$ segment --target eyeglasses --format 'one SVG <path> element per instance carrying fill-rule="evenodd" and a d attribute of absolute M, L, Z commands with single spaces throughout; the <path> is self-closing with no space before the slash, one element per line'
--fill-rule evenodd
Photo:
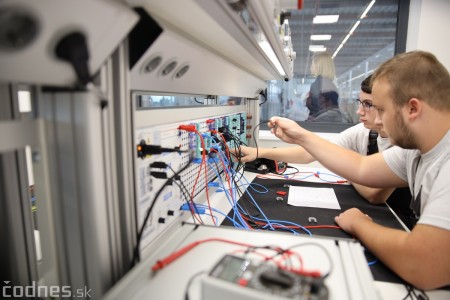
<path fill-rule="evenodd" d="M 369 111 L 372 106 L 373 108 L 373 105 L 367 100 L 365 100 L 355 99 L 356 103 L 358 106 L 361 105 L 365 111 Z"/>

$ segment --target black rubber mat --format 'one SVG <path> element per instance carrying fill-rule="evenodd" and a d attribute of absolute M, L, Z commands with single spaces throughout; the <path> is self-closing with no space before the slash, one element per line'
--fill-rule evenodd
<path fill-rule="evenodd" d="M 334 217 L 341 212 L 353 207 L 357 207 L 363 212 L 369 215 L 376 223 L 396 229 L 404 230 L 402 226 L 386 205 L 372 205 L 359 195 L 351 185 L 315 183 L 276 179 L 267 179 L 255 178 L 252 183 L 262 185 L 268 189 L 268 192 L 263 194 L 248 189 L 258 205 L 269 220 L 281 220 L 293 222 L 302 226 L 317 225 L 330 225 L 335 226 Z M 333 188 L 341 208 L 341 210 L 293 206 L 287 204 L 289 188 L 284 185 L 311 187 Z M 386 267 L 369 252 L 365 251 L 366 257 L 375 280 L 380 281 L 399 283 L 404 283 L 400 278 Z M 334 228 L 307 228 L 315 236 L 321 236 L 352 239 L 353 237 L 342 230 Z M 249 216 L 259 218 L 263 218 L 251 202 L 245 193 L 237 202 L 248 211 Z M 225 219 L 221 225 L 226 226 L 234 226 L 232 221 Z M 296 232 L 307 235 L 306 231 L 296 228 Z M 317 219 L 317 223 L 308 221 L 311 217 Z M 286 196 L 281 196 L 276 192 L 286 192 Z M 227 216 L 233 219 L 233 210 Z M 283 201 L 277 201 L 276 197 L 283 197 Z M 258 226 L 250 221 L 250 224 L 256 228 Z M 261 190 L 261 187 L 255 186 L 256 189 Z"/>

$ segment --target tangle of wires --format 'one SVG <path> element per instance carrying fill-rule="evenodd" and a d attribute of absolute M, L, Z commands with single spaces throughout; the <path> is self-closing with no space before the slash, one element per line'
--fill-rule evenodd
<path fill-rule="evenodd" d="M 140 261 L 140 243 L 146 226 L 150 216 L 158 198 L 164 189 L 166 187 L 175 182 L 180 178 L 180 174 L 184 171 L 191 165 L 192 159 L 190 159 L 188 163 L 178 171 L 173 174 L 161 187 L 156 193 L 154 198 L 149 207 L 144 218 L 144 220 L 138 233 L 137 238 L 136 244 L 133 253 L 133 258 L 131 264 L 132 268 L 136 263 Z"/>
<path fill-rule="evenodd" d="M 189 210 L 194 221 L 196 220 L 201 224 L 205 223 L 204 222 L 201 216 L 201 212 L 198 207 L 194 202 L 193 200 L 193 196 L 190 195 L 189 191 L 186 186 L 182 181 L 178 182 L 179 181 L 173 181 L 174 184 L 178 186 L 183 197 L 184 200 L 185 198 L 186 203 L 190 208 Z M 175 172 L 169 164 L 168 167 L 174 172 L 175 174 Z"/>
<path fill-rule="evenodd" d="M 261 185 L 247 182 L 246 178 L 242 176 L 243 172 L 237 177 L 238 171 L 242 171 L 242 164 L 238 164 L 237 168 L 229 168 L 231 158 L 228 151 L 224 150 L 220 147 L 217 147 L 216 153 L 219 160 L 225 173 L 225 178 L 223 181 L 220 175 L 220 167 L 217 161 L 209 163 L 211 169 L 215 172 L 219 182 L 219 185 L 227 198 L 232 209 L 231 217 L 215 209 L 212 210 L 223 215 L 228 220 L 236 227 L 251 230 L 255 229 L 270 230 L 288 231 L 295 234 L 299 234 L 298 230 L 305 231 L 308 235 L 312 235 L 311 231 L 300 225 L 292 222 L 281 220 L 269 220 L 257 203 L 250 191 L 257 193 L 267 193 L 268 189 Z M 239 146 L 234 151 L 237 160 L 240 161 L 240 151 Z M 239 188 L 244 186 L 249 187 L 244 191 Z M 197 203 L 197 207 L 205 208 L 206 207 Z M 241 145 L 235 142 L 234 145 Z"/>
<path fill-rule="evenodd" d="M 349 182 L 346 179 L 336 174 L 318 171 L 299 171 L 297 168 L 296 172 L 291 173 L 287 174 L 286 173 L 282 174 L 269 173 L 267 174 L 261 174 L 257 175 L 258 178 L 269 179 L 283 179 L 291 181 L 299 181 L 297 182 L 310 181 L 311 176 L 317 178 L 317 182 L 337 184 L 344 184 Z"/>
<path fill-rule="evenodd" d="M 220 186 L 224 192 L 232 208 L 238 207 L 238 210 L 234 209 L 234 219 L 232 221 L 236 227 L 251 229 L 251 226 L 246 222 L 241 214 L 250 215 L 246 212 L 248 208 L 241 209 L 237 201 L 245 195 L 245 194 L 239 187 L 246 185 L 251 186 L 243 177 L 243 169 L 244 165 L 240 160 L 241 155 L 240 146 L 244 143 L 235 135 L 225 128 L 220 128 L 214 143 L 210 153 L 214 159 L 208 161 L 211 170 L 215 172 Z M 232 157 L 232 153 L 228 147 L 227 141 L 232 141 L 231 145 L 234 145 L 234 158 Z M 260 210 L 253 198 L 249 203 L 256 208 Z M 222 181 L 221 170 L 223 170 L 225 179 Z M 197 207 L 202 205 L 196 204 Z M 217 212 L 226 215 L 216 210 L 215 210 Z"/>
<path fill-rule="evenodd" d="M 207 150 L 202 136 L 195 129 L 188 126 L 183 126 L 183 129 L 196 132 L 199 136 L 202 142 L 202 159 L 194 186 L 190 193 L 188 189 L 180 179 L 180 174 L 190 166 L 192 159 L 181 170 L 177 171 L 173 170 L 168 163 L 166 167 L 170 168 L 174 175 L 167 180 L 161 187 L 156 194 L 147 211 L 142 225 L 138 233 L 136 246 L 133 255 L 132 266 L 140 260 L 139 253 L 140 251 L 139 246 L 148 221 L 156 202 L 162 191 L 168 185 L 174 184 L 178 186 L 182 197 L 186 202 L 186 207 L 188 207 L 195 223 L 204 224 L 201 214 L 206 214 L 206 209 L 209 209 L 209 214 L 213 220 L 214 224 L 217 225 L 217 217 L 213 215 L 213 211 L 223 215 L 232 222 L 235 227 L 253 230 L 253 229 L 276 230 L 288 231 L 298 235 L 300 233 L 296 230 L 301 230 L 312 236 L 310 231 L 301 225 L 286 221 L 280 220 L 269 220 L 258 205 L 250 191 L 257 193 L 267 193 L 268 189 L 261 185 L 253 183 L 249 183 L 243 175 L 244 164 L 240 161 L 241 153 L 240 147 L 244 143 L 227 128 L 222 128 L 217 131 L 211 130 L 211 142 Z M 232 209 L 232 216 L 230 217 L 216 209 L 211 207 L 207 192 L 210 181 L 217 180 L 219 188 L 221 188 L 228 200 Z M 196 183 L 203 169 L 205 172 L 205 183 L 208 205 L 198 204 L 194 202 Z M 206 175 L 207 171 L 207 164 L 209 164 L 209 170 L 215 173 L 214 178 L 208 179 Z M 234 151 L 230 151 L 228 144 L 233 145 Z M 233 152 L 236 154 L 234 159 L 232 155 Z M 246 186 L 245 191 L 240 188 Z M 208 160 L 205 156 L 208 151 Z"/>
<path fill-rule="evenodd" d="M 240 137 L 234 135 L 227 127 L 219 128 L 218 133 L 221 138 L 217 140 L 219 149 L 225 151 L 227 155 L 228 161 L 230 162 L 229 167 L 234 169 L 237 174 L 244 168 L 244 163 L 242 163 L 240 159 L 241 155 L 241 151 L 240 146 L 243 145 L 247 145 L 241 141 Z M 233 149 L 237 155 L 233 155 L 237 158 L 236 160 L 232 159 L 231 154 L 228 148 L 227 141 L 232 141 Z"/>
<path fill-rule="evenodd" d="M 219 186 L 224 193 L 232 209 L 230 216 L 213 208 L 209 208 L 211 212 L 213 211 L 222 215 L 236 227 L 246 229 L 287 231 L 296 234 L 304 232 L 311 236 L 313 235 L 307 228 L 328 228 L 339 229 L 339 226 L 331 225 L 303 226 L 286 220 L 269 220 L 257 203 L 252 193 L 267 193 L 268 189 L 262 185 L 254 183 L 249 183 L 243 175 L 243 168 L 244 164 L 241 161 L 242 154 L 240 149 L 243 144 L 239 139 L 230 132 L 225 129 L 219 130 L 221 138 L 216 142 L 214 151 L 218 160 L 209 163 L 210 169 L 214 171 L 219 182 Z M 326 182 L 332 181 L 320 177 L 325 174 L 309 172 L 308 176 L 314 176 Z M 233 141 L 234 151 L 228 151 L 227 141 Z M 223 181 L 220 175 L 220 168 L 219 163 L 221 163 L 225 176 Z M 288 175 L 273 174 L 284 178 Z M 244 191 L 239 188 L 244 186 L 248 187 Z M 238 163 L 234 163 L 235 168 L 231 167 L 233 161 Z M 263 122 L 255 127 L 254 132 Z M 207 208 L 204 206 L 197 204 L 198 207 Z M 296 172 L 292 173 L 293 175 L 299 173 L 295 168 Z M 342 180 L 335 180 L 334 182 L 339 182 Z M 232 159 L 230 153 L 234 154 Z"/>
<path fill-rule="evenodd" d="M 237 227 L 252 229 L 278 230 L 287 231 L 298 234 L 293 227 L 289 228 L 286 225 L 292 226 L 302 230 L 311 235 L 311 232 L 300 225 L 289 222 L 277 220 L 276 226 L 274 227 L 269 219 L 264 214 L 247 188 L 243 193 L 240 188 L 235 188 L 235 197 L 231 196 L 230 204 L 231 204 L 234 213 L 232 223 Z M 232 185 L 237 186 L 248 185 L 250 189 L 258 193 L 262 193 L 255 189 L 256 184 L 246 182 L 246 180 L 243 176 L 243 169 L 245 164 L 240 161 L 242 156 L 240 146 L 244 143 L 237 143 L 235 139 L 234 156 L 238 163 L 231 176 L 232 181 Z M 255 132 L 258 127 L 268 121 L 263 121 L 255 126 L 253 130 L 253 136 L 258 158 L 258 146 L 255 137 Z M 234 175 L 241 171 L 240 177 L 238 178 Z M 268 192 L 267 188 L 261 187 L 266 190 L 264 192 Z M 241 182 L 243 178 L 245 182 Z M 236 202 L 240 199 L 239 203 Z"/>
<path fill-rule="evenodd" d="M 242 175 L 238 176 L 235 170 L 233 170 L 226 173 L 226 178 L 228 182 L 228 189 L 223 181 L 221 184 L 222 188 L 225 193 L 230 204 L 234 210 L 234 216 L 231 220 L 235 227 L 251 229 L 252 225 L 245 222 L 246 217 L 252 219 L 252 215 L 248 212 L 249 210 L 247 204 L 251 205 L 253 208 L 257 210 L 257 215 L 261 214 L 258 211 L 259 207 L 255 203 L 248 198 L 248 191 L 244 192 L 238 187 L 245 186 Z M 215 163 L 210 167 L 215 168 L 216 172 L 219 172 L 220 168 L 217 162 L 213 162 Z M 252 189 L 256 189 L 249 184 L 248 184 Z M 267 192 L 267 188 L 266 190 L 262 192 Z"/>

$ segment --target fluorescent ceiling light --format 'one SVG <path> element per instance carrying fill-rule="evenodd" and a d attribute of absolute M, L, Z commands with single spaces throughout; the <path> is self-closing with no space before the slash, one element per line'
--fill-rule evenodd
<path fill-rule="evenodd" d="M 347 34 L 343 41 L 342 40 L 341 45 L 344 45 L 349 38 L 350 38 L 350 34 Z"/>
<path fill-rule="evenodd" d="M 361 19 L 365 18 L 367 14 L 374 4 L 376 0 L 372 0 L 366 8 L 362 14 L 359 20 L 356 21 L 356 22 L 339 46 L 332 56 L 333 60 L 334 59 L 346 42 L 356 29 L 359 25 L 361 21 Z"/>
<path fill-rule="evenodd" d="M 359 26 L 360 22 L 360 20 L 358 20 L 354 25 L 351 30 L 350 29 L 349 35 L 353 34 L 353 33 L 358 26 Z"/>
<path fill-rule="evenodd" d="M 361 19 L 365 18 L 367 14 L 373 5 L 374 5 L 375 1 L 376 0 L 372 0 L 367 7 L 363 13 L 360 18 Z"/>
<path fill-rule="evenodd" d="M 311 40 L 317 40 L 315 41 L 322 40 L 329 40 L 331 39 L 331 35 L 311 35 L 311 39 L 310 37 Z"/>
<path fill-rule="evenodd" d="M 281 76 L 286 76 L 286 74 L 281 64 L 271 46 L 267 40 L 263 40 L 258 42 L 260 47 L 271 61 L 274 65 Z"/>
<path fill-rule="evenodd" d="M 318 15 L 313 18 L 313 24 L 320 24 L 335 23 L 338 21 L 339 15 Z"/>
<path fill-rule="evenodd" d="M 344 44 L 341 43 L 335 52 L 332 56 L 332 59 L 334 59 L 343 46 Z"/>
<path fill-rule="evenodd" d="M 326 51 L 326 47 L 325 47 L 322 45 L 310 45 L 309 47 L 309 51 L 314 52 L 321 52 Z"/>

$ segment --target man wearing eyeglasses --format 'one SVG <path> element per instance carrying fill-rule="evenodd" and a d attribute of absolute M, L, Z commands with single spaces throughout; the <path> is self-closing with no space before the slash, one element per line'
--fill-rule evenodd
<path fill-rule="evenodd" d="M 450 74 L 431 52 L 414 51 L 398 55 L 379 66 L 373 75 L 372 82 L 373 93 L 372 104 L 377 112 L 377 118 L 382 124 L 392 143 L 398 146 L 370 156 L 363 156 L 331 143 L 302 128 L 294 121 L 285 118 L 273 117 L 269 120 L 269 127 L 276 136 L 286 142 L 300 145 L 315 156 L 317 160 L 330 170 L 348 179 L 368 186 L 387 187 L 396 187 L 409 186 L 412 193 L 412 208 L 419 219 L 411 232 L 402 231 L 375 224 L 370 217 L 356 208 L 349 209 L 335 218 L 336 223 L 344 230 L 358 239 L 379 259 L 405 280 L 418 288 L 427 289 L 437 288 L 450 284 L 450 188 L 449 180 L 450 174 Z"/>
<path fill-rule="evenodd" d="M 371 155 L 386 150 L 392 146 L 380 120 L 376 118 L 376 111 L 372 104 L 372 89 L 370 84 L 371 76 L 368 76 L 361 84 L 361 89 L 359 97 L 356 101 L 358 106 L 357 113 L 360 117 L 359 119 L 360 123 L 346 130 L 340 134 L 337 144 L 345 148 L 350 149 L 364 155 Z M 407 227 L 411 230 L 417 221 L 417 219 L 410 207 L 411 195 L 409 188 L 375 188 L 369 187 L 355 183 L 351 183 L 359 193 L 372 204 L 381 204 L 387 202 L 389 206 L 393 209 Z"/>
<path fill-rule="evenodd" d="M 336 144 L 361 154 L 364 155 L 369 155 L 386 150 L 392 146 L 388 139 L 387 134 L 383 129 L 381 122 L 376 123 L 376 110 L 372 108 L 372 99 L 370 81 L 371 75 L 361 83 L 361 90 L 359 94 L 359 99 L 355 99 L 358 105 L 357 112 L 360 117 L 360 123 L 347 129 L 339 134 Z M 414 226 L 416 219 L 409 207 L 411 196 L 408 188 L 373 188 L 352 182 L 352 184 L 359 194 L 368 201 L 373 204 L 381 204 L 387 201 L 389 205 L 401 219 L 406 226 L 410 229 Z M 292 163 L 305 164 L 315 161 L 315 158 L 311 155 L 302 147 L 270 148 L 255 148 L 240 146 L 241 162 L 251 162 L 258 158 L 264 158 Z"/>

